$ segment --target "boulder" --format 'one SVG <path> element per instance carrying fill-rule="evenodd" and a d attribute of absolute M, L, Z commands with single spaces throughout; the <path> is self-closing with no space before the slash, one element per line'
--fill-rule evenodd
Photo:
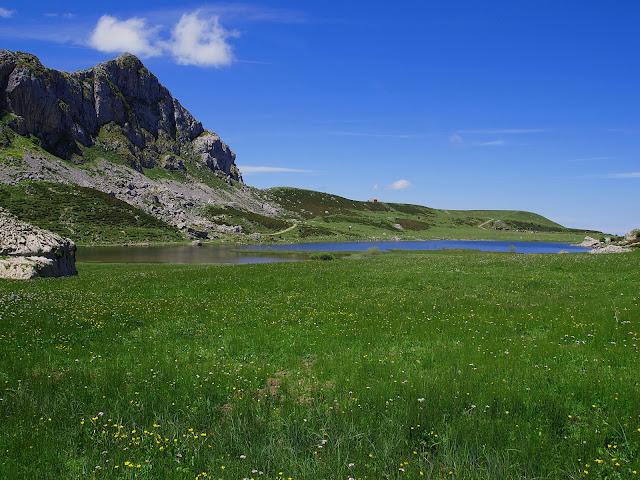
<path fill-rule="evenodd" d="M 209 237 L 208 232 L 209 231 L 197 229 L 192 227 L 187 227 L 187 231 L 190 236 L 195 239 L 206 239 Z"/>
<path fill-rule="evenodd" d="M 625 234 L 625 241 L 629 243 L 635 243 L 639 241 L 640 241 L 640 229 L 634 229 L 629 232 Z"/>
<path fill-rule="evenodd" d="M 36 277 L 57 277 L 77 274 L 75 263 L 76 246 L 71 240 L 21 221 L 16 218 L 8 212 L 0 208 L 0 278 L 21 279 L 30 279 Z"/>
<path fill-rule="evenodd" d="M 595 248 L 599 246 L 601 246 L 601 242 L 593 237 L 587 236 L 585 238 L 578 246 L 588 248 Z"/>
<path fill-rule="evenodd" d="M 621 246 L 609 244 L 600 248 L 596 248 L 592 249 L 589 253 L 594 254 L 603 254 L 624 253 L 632 251 L 628 248 Z"/>

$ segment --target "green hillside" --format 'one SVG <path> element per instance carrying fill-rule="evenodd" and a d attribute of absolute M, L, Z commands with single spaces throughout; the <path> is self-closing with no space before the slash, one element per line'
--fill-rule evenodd
<path fill-rule="evenodd" d="M 199 207 L 203 217 L 218 224 L 230 226 L 240 225 L 244 233 L 260 233 L 264 242 L 390 239 L 428 239 L 432 238 L 579 241 L 587 234 L 599 236 L 601 233 L 569 229 L 538 214 L 524 211 L 504 210 L 440 210 L 418 205 L 353 200 L 333 194 L 295 188 L 279 187 L 262 191 L 259 195 L 282 208 L 277 216 L 266 216 L 239 207 L 207 205 Z M 86 244 L 178 241 L 184 239 L 176 229 L 132 206 L 97 190 L 48 182 L 28 182 L 14 186 L 0 185 L 0 205 L 23 219 Z M 17 135 L 0 121 L 0 165 L 15 166 L 22 162 L 22 156 L 27 152 L 50 156 L 39 147 L 35 139 Z M 213 173 L 184 160 L 185 171 L 176 171 L 158 167 L 142 170 L 149 179 L 167 179 L 185 183 L 198 181 L 217 189 L 234 189 Z M 91 169 L 101 160 L 124 166 L 128 161 L 117 153 L 95 145 L 84 149 L 83 162 L 77 163 L 58 160 L 79 169 Z M 242 241 L 242 237 L 230 233 L 229 240 Z"/>
<path fill-rule="evenodd" d="M 183 238 L 177 230 L 152 216 L 122 201 L 102 192 L 93 189 L 70 185 L 45 182 L 23 182 L 16 185 L 0 185 L 0 205 L 21 219 L 84 244 L 95 243 L 132 243 L 146 241 L 177 241 Z"/>
<path fill-rule="evenodd" d="M 286 240 L 294 240 L 298 238 L 336 239 L 397 238 L 406 239 L 439 238 L 543 240 L 574 241 L 583 238 L 589 232 L 569 229 L 538 214 L 523 211 L 501 210 L 442 210 L 416 205 L 353 200 L 330 194 L 294 188 L 280 187 L 267 190 L 268 196 L 288 210 L 298 218 L 298 227 L 281 236 Z"/>

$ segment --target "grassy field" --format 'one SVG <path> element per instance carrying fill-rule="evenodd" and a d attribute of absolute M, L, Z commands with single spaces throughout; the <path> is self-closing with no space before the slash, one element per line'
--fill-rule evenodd
<path fill-rule="evenodd" d="M 623 255 L 530 255 L 433 252 L 373 255 L 368 258 L 283 264 L 232 266 L 110 265 L 79 264 L 79 277 L 25 282 L 0 281 L 0 478 L 239 479 L 379 479 L 428 478 L 489 479 L 634 479 L 640 469 L 640 292 L 638 288 L 639 252 Z"/>

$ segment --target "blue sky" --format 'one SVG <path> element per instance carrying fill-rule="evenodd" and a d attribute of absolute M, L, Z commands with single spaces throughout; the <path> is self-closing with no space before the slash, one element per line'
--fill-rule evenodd
<path fill-rule="evenodd" d="M 418 203 L 441 208 L 518 209 L 536 211 L 568 226 L 622 232 L 640 226 L 640 62 L 640 3 L 633 1 L 403 1 L 394 3 L 373 1 L 270 1 L 247 3 L 134 2 L 52 2 L 24 0 L 20 2 L 0 2 L 0 46 L 36 53 L 46 66 L 73 71 L 113 57 L 122 49 L 138 54 L 167 87 L 210 129 L 219 133 L 235 150 L 247 183 L 261 187 L 288 185 L 327 191 L 358 199 L 377 198 L 389 201 Z"/>

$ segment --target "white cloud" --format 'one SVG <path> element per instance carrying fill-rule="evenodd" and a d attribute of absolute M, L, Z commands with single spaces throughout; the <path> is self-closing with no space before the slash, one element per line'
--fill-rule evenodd
<path fill-rule="evenodd" d="M 0 7 L 0 18 L 9 18 L 13 16 L 15 12 L 16 11 L 12 10 L 6 8 Z"/>
<path fill-rule="evenodd" d="M 228 38 L 237 34 L 225 30 L 219 22 L 219 17 L 213 16 L 206 18 L 201 17 L 198 12 L 183 14 L 173 30 L 169 48 L 177 63 L 185 65 L 212 66 L 218 67 L 228 65 L 233 62 L 233 54 L 231 46 L 227 42 Z"/>
<path fill-rule="evenodd" d="M 250 166 L 241 166 L 239 167 L 243 175 L 249 174 L 272 173 L 313 173 L 309 170 L 290 168 L 284 167 L 260 166 Z"/>
<path fill-rule="evenodd" d="M 171 31 L 171 35 L 159 26 L 150 25 L 145 18 L 135 17 L 122 20 L 109 15 L 103 15 L 98 21 L 90 36 L 89 45 L 102 52 L 113 53 L 127 52 L 145 57 L 151 57 L 166 54 L 172 55 L 176 62 L 183 65 L 193 65 L 205 67 L 218 67 L 228 65 L 234 61 L 233 50 L 227 39 L 238 35 L 237 33 L 228 31 L 222 26 L 217 15 L 205 16 L 199 11 L 183 14 Z"/>
<path fill-rule="evenodd" d="M 411 182 L 405 179 L 400 179 L 396 181 L 387 186 L 387 189 L 392 190 L 401 190 L 409 188 L 411 186 Z"/>
<path fill-rule="evenodd" d="M 109 53 L 120 52 L 127 52 L 146 57 L 157 56 L 162 53 L 162 48 L 159 46 L 157 38 L 158 28 L 148 26 L 146 20 L 142 18 L 133 17 L 125 20 L 120 20 L 112 16 L 107 15 L 103 15 L 99 20 L 91 35 L 89 42 L 90 46 L 100 51 Z"/>

